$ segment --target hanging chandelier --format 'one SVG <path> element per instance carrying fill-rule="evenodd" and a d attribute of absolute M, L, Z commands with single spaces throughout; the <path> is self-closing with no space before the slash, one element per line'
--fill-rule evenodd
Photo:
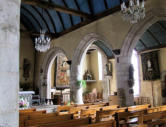
<path fill-rule="evenodd" d="M 46 36 L 45 35 L 45 30 L 40 30 L 40 36 L 36 38 L 35 39 L 35 47 L 37 51 L 42 52 L 46 52 L 50 47 L 50 41 L 51 41 L 50 37 Z"/>
<path fill-rule="evenodd" d="M 139 0 L 129 0 L 129 7 L 127 8 L 125 3 L 124 1 L 121 5 L 121 11 L 123 15 L 123 19 L 127 21 L 129 21 L 134 24 L 135 23 L 136 23 L 142 19 L 146 18 L 145 17 L 145 6 L 144 8 L 145 3 L 144 0 L 142 0 L 141 5 Z"/>

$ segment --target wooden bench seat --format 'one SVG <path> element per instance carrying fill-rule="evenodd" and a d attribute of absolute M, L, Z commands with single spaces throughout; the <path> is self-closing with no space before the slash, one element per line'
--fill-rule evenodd
<path fill-rule="evenodd" d="M 31 108 L 29 109 L 19 110 L 20 113 L 29 112 L 33 112 L 37 110 L 35 108 Z"/>
<path fill-rule="evenodd" d="M 108 106 L 105 106 L 100 109 L 104 110 L 108 110 L 115 109 L 119 107 L 119 105 L 112 105 Z"/>
<path fill-rule="evenodd" d="M 146 110 L 149 108 L 150 108 L 150 104 L 146 104 L 144 105 L 140 105 L 132 106 L 128 107 L 128 111 L 133 111 Z"/>
<path fill-rule="evenodd" d="M 127 108 L 115 108 L 117 109 L 105 110 L 101 111 L 97 111 L 96 116 L 96 122 L 105 121 L 107 121 L 113 118 L 113 117 L 116 113 L 125 112 L 126 112 Z"/>
<path fill-rule="evenodd" d="M 116 121 L 115 120 L 111 120 L 109 121 L 103 122 L 95 123 L 87 125 L 79 126 L 80 127 L 116 127 Z"/>
<path fill-rule="evenodd" d="M 89 118 L 85 118 L 83 119 L 78 119 L 72 120 L 62 121 L 49 123 L 45 123 L 38 125 L 40 124 L 36 125 L 30 126 L 28 127 L 78 127 L 83 125 L 87 125 L 91 123 L 91 119 Z"/>
<path fill-rule="evenodd" d="M 52 123 L 61 121 L 65 121 L 73 119 L 73 115 L 69 114 L 68 115 L 64 115 L 56 116 L 45 117 L 45 114 L 44 116 L 39 118 L 40 119 L 36 119 L 26 120 L 25 122 L 25 126 L 42 125 L 40 124 Z"/>

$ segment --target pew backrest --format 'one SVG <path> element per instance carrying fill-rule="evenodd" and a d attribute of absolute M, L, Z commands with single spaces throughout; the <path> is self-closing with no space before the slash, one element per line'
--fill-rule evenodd
<path fill-rule="evenodd" d="M 86 118 L 82 119 L 78 119 L 65 121 L 53 122 L 54 123 L 41 124 L 40 127 L 78 127 L 82 125 L 87 125 L 91 123 L 91 118 Z"/>
<path fill-rule="evenodd" d="M 80 126 L 81 127 L 116 127 L 116 121 L 114 120 L 109 120 L 111 121 L 101 122 L 92 124 Z"/>
<path fill-rule="evenodd" d="M 34 119 L 28 120 L 25 121 L 25 125 L 27 126 L 40 125 L 44 124 L 57 122 L 62 121 L 67 121 L 73 119 L 73 116 L 70 114 L 66 115 L 54 116 L 46 117 L 42 117 L 38 119 Z"/>

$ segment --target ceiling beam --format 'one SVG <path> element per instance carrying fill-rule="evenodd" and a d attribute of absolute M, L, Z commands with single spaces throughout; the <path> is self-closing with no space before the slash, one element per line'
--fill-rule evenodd
<path fill-rule="evenodd" d="M 94 12 L 93 9 L 92 0 L 87 0 L 88 2 L 89 7 L 90 11 L 90 12 L 93 16 Z"/>
<path fill-rule="evenodd" d="M 42 19 L 47 28 L 48 32 L 51 32 L 48 24 L 43 15 L 44 14 L 41 14 L 39 10 L 34 6 L 32 6 L 32 7 Z M 45 11 L 43 10 L 42 9 L 43 12 L 42 13 Z"/>
<path fill-rule="evenodd" d="M 75 3 L 78 10 L 81 11 L 78 3 L 77 0 L 74 0 Z M 83 18 L 81 16 L 81 21 L 83 21 Z"/>
<path fill-rule="evenodd" d="M 72 26 L 74 25 L 72 16 L 73 15 L 69 14 L 70 21 Z M 66 8 L 67 7 L 68 7 L 67 3 L 63 0 L 62 1 Z"/>
<path fill-rule="evenodd" d="M 157 23 L 166 31 L 166 25 L 165 27 L 162 23 L 158 22 Z"/>
<path fill-rule="evenodd" d="M 140 53 L 144 53 L 152 50 L 158 50 L 162 48 L 165 48 L 166 46 L 166 44 L 160 44 L 162 45 L 152 47 L 144 50 L 138 51 L 139 55 Z"/>
<path fill-rule="evenodd" d="M 41 30 L 42 28 L 42 27 L 38 20 L 37 19 L 33 14 L 34 13 L 30 13 L 32 12 L 30 11 L 26 8 L 23 6 L 21 6 L 21 9 L 25 10 L 35 21 L 38 25 Z"/>
<path fill-rule="evenodd" d="M 54 22 L 52 17 L 47 9 L 45 9 L 45 11 L 47 14 L 51 22 L 54 29 L 54 32 L 57 33 L 56 26 Z"/>
<path fill-rule="evenodd" d="M 106 0 L 104 0 L 104 4 L 106 9 L 108 9 L 108 5 Z"/>
<path fill-rule="evenodd" d="M 35 26 L 31 21 L 26 15 L 23 15 L 25 14 L 21 12 L 21 14 L 20 21 L 23 22 L 24 22 L 25 19 L 29 24 L 30 22 L 30 24 L 33 28 L 32 29 L 36 31 L 37 31 L 36 27 Z M 25 28 L 28 29 L 30 27 Z M 23 17 L 22 18 L 22 16 L 23 16 Z"/>
<path fill-rule="evenodd" d="M 55 39 L 64 35 L 75 30 L 87 25 L 95 21 L 105 17 L 118 11 L 120 11 L 120 6 L 116 6 L 118 7 L 111 8 L 101 13 L 96 15 L 91 19 L 87 19 L 84 21 L 71 27 L 71 28 L 65 30 L 59 33 L 55 34 L 50 33 L 50 36 Z M 34 33 L 33 35 L 35 35 Z"/>
<path fill-rule="evenodd" d="M 148 48 L 146 44 L 141 40 L 143 39 L 139 39 L 140 43 L 147 49 Z"/>
<path fill-rule="evenodd" d="M 75 30 L 79 28 L 89 24 L 104 17 L 105 17 L 118 11 L 120 11 L 120 6 L 119 6 L 112 8 L 107 10 L 107 11 L 104 12 L 96 15 L 91 19 L 88 20 L 88 19 L 80 23 L 75 25 L 68 29 L 64 31 L 59 33 L 58 37 L 59 37 L 70 32 Z"/>
<path fill-rule="evenodd" d="M 50 3 L 45 1 L 33 0 L 21 0 L 23 3 L 35 6 L 42 7 L 40 8 L 55 10 L 56 11 L 65 13 L 74 15 L 82 17 L 87 19 L 91 18 L 91 15 L 88 14 L 81 11 L 76 10 L 72 9 L 57 5 L 57 4 Z"/>
<path fill-rule="evenodd" d="M 62 26 L 63 30 L 65 30 L 65 26 L 63 21 L 62 16 L 59 11 L 58 13 L 57 11 L 57 16 L 58 16 Z"/>
<path fill-rule="evenodd" d="M 156 43 L 160 45 L 160 42 L 152 32 L 148 29 L 147 31 L 156 42 Z"/>

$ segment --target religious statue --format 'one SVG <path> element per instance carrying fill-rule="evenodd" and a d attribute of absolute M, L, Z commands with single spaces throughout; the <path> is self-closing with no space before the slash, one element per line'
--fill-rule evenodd
<path fill-rule="evenodd" d="M 106 67 L 107 75 L 112 76 L 112 63 L 109 61 L 106 65 Z"/>

